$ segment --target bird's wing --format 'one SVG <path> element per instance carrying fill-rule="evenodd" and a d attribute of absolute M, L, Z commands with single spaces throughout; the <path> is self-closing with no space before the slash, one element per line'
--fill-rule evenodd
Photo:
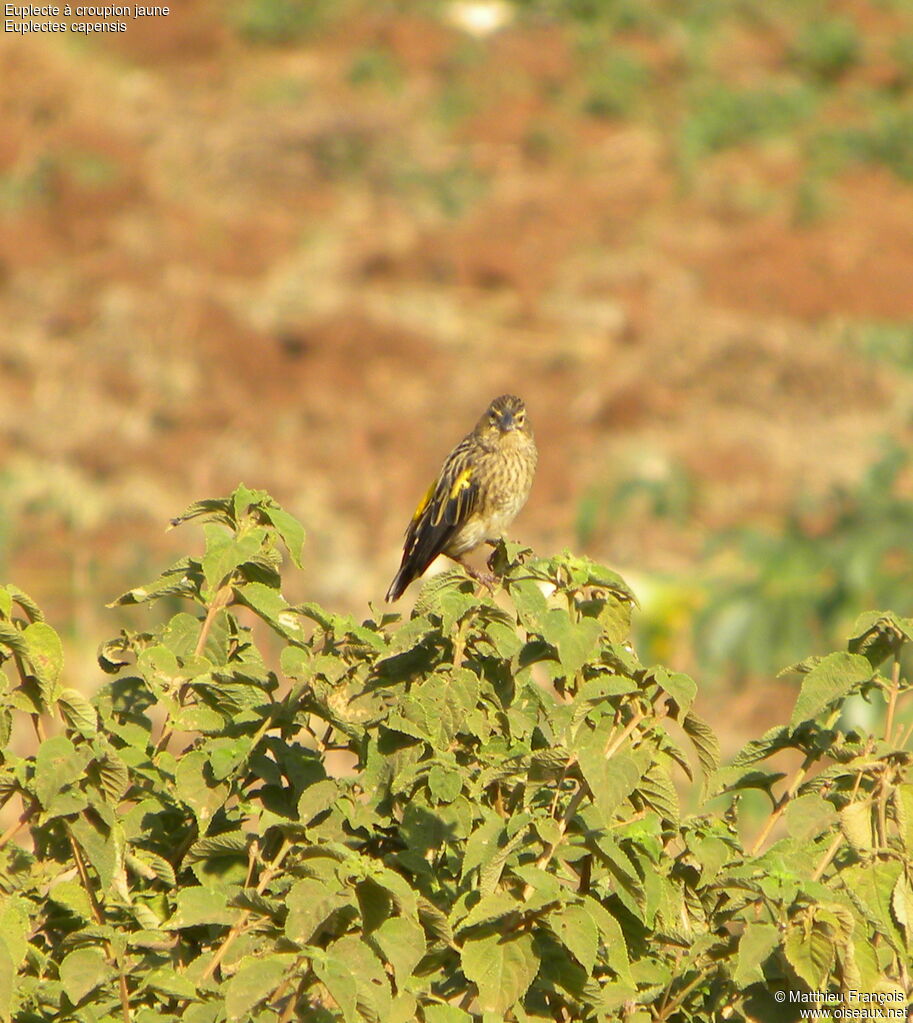
<path fill-rule="evenodd" d="M 388 592 L 388 599 L 396 599 L 412 579 L 421 575 L 438 554 L 444 550 L 452 536 L 471 515 L 477 505 L 479 488 L 472 463 L 470 438 L 466 438 L 449 455 L 437 480 L 433 483 L 419 503 L 407 529 L 401 566 Z"/>
<path fill-rule="evenodd" d="M 437 479 L 430 487 L 417 507 L 407 530 L 407 542 L 411 534 L 423 529 L 436 530 L 441 527 L 459 527 L 469 518 L 477 503 L 479 488 L 470 456 L 471 447 L 470 438 L 465 438 L 448 456 Z"/>

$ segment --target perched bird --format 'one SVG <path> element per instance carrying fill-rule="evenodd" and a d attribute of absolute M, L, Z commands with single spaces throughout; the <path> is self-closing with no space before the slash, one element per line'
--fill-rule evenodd
<path fill-rule="evenodd" d="M 493 400 L 474 428 L 448 455 L 437 478 L 421 500 L 406 531 L 401 565 L 386 595 L 387 601 L 396 601 L 412 581 L 421 575 L 438 555 L 443 553 L 463 565 L 475 579 L 485 578 L 462 561 L 462 556 L 486 541 L 492 542 L 501 536 L 525 503 L 529 494 L 537 462 L 537 451 L 522 399 L 512 395 L 503 395 Z"/>

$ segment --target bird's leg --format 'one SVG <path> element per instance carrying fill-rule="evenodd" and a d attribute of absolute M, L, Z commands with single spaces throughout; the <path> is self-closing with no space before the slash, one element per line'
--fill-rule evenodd
<path fill-rule="evenodd" d="M 454 557 L 453 560 L 460 564 L 471 578 L 485 586 L 492 592 L 498 580 L 495 573 L 479 571 L 465 561 L 460 557 Z"/>
<path fill-rule="evenodd" d="M 486 540 L 485 543 L 491 546 L 492 550 L 487 559 L 486 564 L 490 573 L 494 574 L 494 562 L 497 554 L 498 546 L 498 541 L 494 540 Z"/>

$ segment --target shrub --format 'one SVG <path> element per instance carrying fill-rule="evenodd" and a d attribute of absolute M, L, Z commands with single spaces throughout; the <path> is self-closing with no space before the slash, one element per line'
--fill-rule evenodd
<path fill-rule="evenodd" d="M 797 665 L 804 679 L 790 721 L 748 745 L 730 767 L 718 772 L 718 740 L 693 708 L 698 686 L 686 675 L 641 664 L 626 639 L 634 596 L 613 572 L 569 554 L 547 560 L 506 542 L 495 551 L 502 583 L 496 599 L 455 570 L 428 581 L 409 620 L 377 611 L 365 622 L 283 599 L 278 568 L 283 546 L 296 564 L 304 532 L 268 495 L 241 487 L 229 499 L 200 502 L 179 519 L 203 522 L 206 548 L 120 598 L 121 605 L 180 599 L 188 605 L 160 627 L 126 632 L 101 647 L 100 664 L 111 677 L 91 702 L 63 683 L 61 642 L 31 600 L 15 586 L 0 587 L 2 800 L 20 814 L 0 839 L 0 1019 L 32 1021 L 344 1021 L 705 1020 L 718 1016 L 784 1019 L 774 991 L 882 992 L 903 998 L 913 926 L 913 782 L 897 709 L 909 689 L 896 667 L 913 622 L 888 613 L 864 616 L 847 650 Z M 835 726 L 843 699 L 857 692 L 888 698 L 889 714 L 883 739 L 841 731 Z M 735 794 L 749 787 L 768 793 L 772 807 L 758 833 L 743 839 Z M 255 642 L 260 622 L 282 642 L 278 666 L 268 664 Z M 785 750 L 802 760 L 790 779 L 762 765 Z M 34 755 L 21 755 L 23 726 L 34 728 L 40 742 Z M 694 809 L 701 793 L 722 797 Z M 692 759 L 704 780 L 692 784 Z"/>

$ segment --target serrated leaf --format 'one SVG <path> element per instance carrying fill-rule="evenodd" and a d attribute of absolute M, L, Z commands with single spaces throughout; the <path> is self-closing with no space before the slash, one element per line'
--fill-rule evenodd
<path fill-rule="evenodd" d="M 761 965 L 780 944 L 780 938 L 778 930 L 774 925 L 762 922 L 750 922 L 740 936 L 737 963 L 732 978 L 741 989 L 756 983 L 761 983 L 765 980 Z"/>
<path fill-rule="evenodd" d="M 794 799 L 787 805 L 785 816 L 790 835 L 800 841 L 809 841 L 816 838 L 837 823 L 838 817 L 833 805 L 816 793 L 807 793 Z"/>
<path fill-rule="evenodd" d="M 253 528 L 237 536 L 227 535 L 220 526 L 211 524 L 203 527 L 206 537 L 206 551 L 201 562 L 205 580 L 211 591 L 215 591 L 230 580 L 236 569 L 255 558 L 260 552 L 267 535 L 266 528 Z"/>
<path fill-rule="evenodd" d="M 862 655 L 839 651 L 828 655 L 805 676 L 790 721 L 790 726 L 794 728 L 804 721 L 813 719 L 826 708 L 846 696 L 856 688 L 873 677 L 873 669 L 869 661 Z"/>
<path fill-rule="evenodd" d="M 107 982 L 111 975 L 112 971 L 107 962 L 104 953 L 98 948 L 89 947 L 76 949 L 61 960 L 58 971 L 62 986 L 71 1002 L 76 1005 L 91 991 L 99 985 Z"/>
<path fill-rule="evenodd" d="M 180 888 L 176 894 L 176 905 L 173 915 L 161 926 L 166 930 L 175 930 L 202 925 L 227 925 L 233 923 L 236 913 L 228 906 L 228 894 L 226 889 L 200 886 Z"/>
<path fill-rule="evenodd" d="M 57 632 L 44 622 L 34 622 L 26 628 L 22 634 L 26 644 L 28 659 L 34 670 L 45 706 L 49 707 L 56 702 L 60 691 L 59 681 L 63 666 L 63 647 Z"/>
<path fill-rule="evenodd" d="M 491 861 L 499 849 L 499 840 L 504 831 L 503 821 L 500 817 L 493 815 L 482 822 L 472 833 L 467 841 L 461 871 L 461 878 L 465 878 L 474 869 Z"/>
<path fill-rule="evenodd" d="M 595 964 L 599 937 L 596 923 L 584 904 L 568 904 L 550 913 L 548 917 L 548 923 L 558 939 L 574 956 L 589 976 L 592 972 Z"/>
<path fill-rule="evenodd" d="M 87 738 L 94 738 L 98 733 L 98 718 L 97 713 L 89 700 L 78 691 L 72 688 L 63 688 L 60 692 L 58 699 L 58 706 L 62 716 L 68 727 Z"/>
<path fill-rule="evenodd" d="M 850 845 L 858 852 L 872 851 L 874 844 L 871 816 L 871 804 L 865 799 L 848 804 L 839 811 L 840 828 Z"/>
<path fill-rule="evenodd" d="M 16 965 L 4 941 L 0 943 L 0 1020 L 6 1023 L 11 1019 L 11 1013 L 16 992 Z"/>
<path fill-rule="evenodd" d="M 539 967 L 539 960 L 534 949 L 532 934 L 526 933 L 515 933 L 504 936 L 494 934 L 476 938 L 469 938 L 464 942 L 461 952 L 461 963 L 465 976 L 477 986 L 479 1005 L 482 1011 L 503 1014 L 523 997 L 537 974 Z"/>
<path fill-rule="evenodd" d="M 208 756 L 201 750 L 193 750 L 180 758 L 175 769 L 175 795 L 191 809 L 201 825 L 205 825 L 223 804 L 230 790 L 226 782 L 217 782 L 213 775 Z"/>
<path fill-rule="evenodd" d="M 667 694 L 673 698 L 678 707 L 679 716 L 683 717 L 687 715 L 697 693 L 697 685 L 691 677 L 681 672 L 669 672 L 661 667 L 656 667 L 651 673 L 654 680 Z"/>
<path fill-rule="evenodd" d="M 279 533 L 293 563 L 297 568 L 302 569 L 301 554 L 305 539 L 305 530 L 301 523 L 292 515 L 277 505 L 269 504 L 263 510 L 266 516 Z"/>
<path fill-rule="evenodd" d="M 294 882 L 285 900 L 289 910 L 285 926 L 286 937 L 297 944 L 303 946 L 311 942 L 318 930 L 333 913 L 342 907 L 353 904 L 351 899 L 328 887 L 325 883 L 314 878 L 304 878 Z"/>
<path fill-rule="evenodd" d="M 278 590 L 259 582 L 250 582 L 233 586 L 233 591 L 237 600 L 244 604 L 284 638 L 296 641 L 303 640 L 304 634 L 297 611 L 289 606 Z"/>
<path fill-rule="evenodd" d="M 196 1001 L 198 994 L 197 985 L 186 975 L 169 966 L 161 966 L 144 975 L 139 989 L 150 989 L 168 997 L 191 1001 Z"/>
<path fill-rule="evenodd" d="M 112 883 L 116 872 L 123 869 L 123 858 L 124 844 L 122 827 L 118 821 L 112 828 L 106 825 L 92 813 L 86 813 L 73 820 L 70 825 L 71 832 L 87 859 L 98 875 L 103 890 L 107 890 Z"/>
<path fill-rule="evenodd" d="M 91 752 L 83 745 L 78 750 L 67 736 L 53 736 L 40 744 L 35 760 L 34 788 L 36 797 L 46 810 L 51 810 L 56 796 L 66 788 L 76 783 L 82 776 L 91 758 Z"/>
<path fill-rule="evenodd" d="M 626 751 L 615 754 L 607 760 L 604 753 L 605 742 L 601 732 L 595 732 L 577 749 L 580 767 L 604 823 L 610 825 L 617 810 L 636 788 L 646 766 L 642 758 Z"/>
<path fill-rule="evenodd" d="M 903 871 L 898 877 L 892 893 L 891 904 L 894 916 L 905 932 L 908 944 L 913 944 L 913 885 Z"/>
<path fill-rule="evenodd" d="M 15 604 L 18 604 L 25 613 L 30 622 L 40 622 L 44 620 L 44 614 L 38 605 L 28 594 L 13 583 L 7 583 L 6 590 Z"/>
<path fill-rule="evenodd" d="M 425 1023 L 472 1023 L 473 1018 L 470 1014 L 456 1006 L 435 1004 L 423 1006 L 423 1014 Z"/>
<path fill-rule="evenodd" d="M 701 718 L 689 711 L 682 722 L 682 726 L 695 748 L 705 778 L 709 779 L 719 766 L 720 758 L 720 745 L 715 733 L 711 727 Z"/>
<path fill-rule="evenodd" d="M 454 921 L 456 932 L 496 920 L 523 908 L 523 903 L 513 896 L 503 891 L 496 891 L 482 897 L 469 911 L 462 919 Z"/>
<path fill-rule="evenodd" d="M 0 645 L 4 646 L 23 657 L 27 657 L 27 646 L 22 631 L 14 626 L 5 622 L 0 622 Z"/>
<path fill-rule="evenodd" d="M 385 959 L 391 964 L 398 987 L 403 987 L 417 964 L 426 953 L 426 944 L 424 930 L 417 922 L 401 916 L 394 916 L 385 920 L 373 934 L 373 938 Z"/>
<path fill-rule="evenodd" d="M 894 790 L 893 799 L 898 826 L 903 844 L 909 858 L 913 859 L 913 783 L 904 783 L 897 786 Z"/>
<path fill-rule="evenodd" d="M 572 621 L 567 611 L 562 608 L 554 608 L 549 610 L 540 623 L 542 636 L 547 642 L 556 647 L 559 661 L 568 677 L 573 677 L 590 658 L 602 633 L 602 628 L 599 622 L 591 618 L 585 618 L 577 622 Z"/>
<path fill-rule="evenodd" d="M 328 956 L 313 959 L 312 966 L 315 974 L 325 986 L 342 1013 L 345 1023 L 360 1023 L 356 1008 L 358 987 L 355 976 L 344 961 L 335 956 Z"/>
<path fill-rule="evenodd" d="M 349 934 L 339 939 L 329 946 L 328 951 L 336 958 L 346 963 L 352 971 L 356 981 L 357 1005 L 358 1012 L 369 1020 L 374 1020 L 381 1023 L 388 1018 L 392 1000 L 389 979 L 382 963 L 368 943 L 355 934 Z"/>
<path fill-rule="evenodd" d="M 334 779 L 323 779 L 309 785 L 302 793 L 299 799 L 297 808 L 299 820 L 304 824 L 308 824 L 332 806 L 339 796 L 339 783 Z"/>
<path fill-rule="evenodd" d="M 276 989 L 295 962 L 296 956 L 289 954 L 274 954 L 259 957 L 249 956 L 243 957 L 237 970 L 224 985 L 225 1009 L 229 1020 L 240 1020 L 249 1017 L 250 1011 Z"/>
<path fill-rule="evenodd" d="M 435 763 L 428 774 L 428 787 L 433 798 L 439 803 L 451 803 L 459 796 L 462 786 L 462 776 L 458 771 Z"/>
<path fill-rule="evenodd" d="M 787 929 L 783 945 L 783 950 L 790 965 L 799 977 L 813 990 L 823 990 L 834 966 L 836 955 L 836 947 L 833 939 L 814 919 L 809 913 L 804 913 L 792 921 Z"/>

